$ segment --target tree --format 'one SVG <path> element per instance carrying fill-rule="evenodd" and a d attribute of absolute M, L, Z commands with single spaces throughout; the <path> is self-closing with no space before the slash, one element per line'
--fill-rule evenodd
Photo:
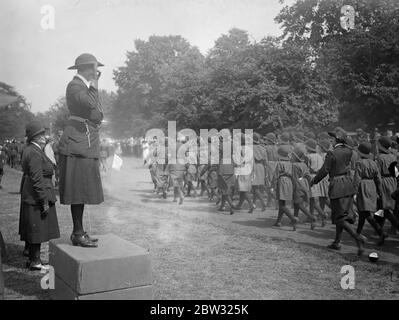
<path fill-rule="evenodd" d="M 5 83 L 0 82 L 0 94 L 6 95 L 11 97 L 15 97 L 15 101 L 6 106 L 0 107 L 0 138 L 1 140 L 13 138 L 23 140 L 25 135 L 25 130 L 26 124 L 32 120 L 34 116 L 30 111 L 30 105 L 26 101 L 24 97 L 20 94 L 11 86 Z"/>
<path fill-rule="evenodd" d="M 357 121 L 362 121 L 370 127 L 387 124 L 393 120 L 399 122 L 398 100 L 399 94 L 397 83 L 399 79 L 399 24 L 398 20 L 399 6 L 397 0 L 347 0 L 345 4 L 352 5 L 356 12 L 355 21 L 355 29 L 347 31 L 341 28 L 340 21 L 342 2 L 326 0 L 300 0 L 290 7 L 286 6 L 275 19 L 282 24 L 285 42 L 294 43 L 308 43 L 314 52 L 315 62 L 325 75 L 327 80 L 340 104 L 340 118 L 348 125 Z"/>

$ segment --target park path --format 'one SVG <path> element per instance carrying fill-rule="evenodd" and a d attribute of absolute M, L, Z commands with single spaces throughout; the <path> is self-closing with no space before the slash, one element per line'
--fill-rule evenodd
<path fill-rule="evenodd" d="M 155 299 L 382 299 L 397 299 L 396 286 L 388 279 L 392 270 L 399 270 L 397 263 L 399 242 L 397 238 L 390 239 L 387 248 L 378 251 L 382 257 L 379 264 L 370 264 L 365 257 L 359 260 L 355 254 L 356 250 L 350 238 L 345 237 L 342 253 L 336 253 L 325 248 L 335 234 L 332 225 L 311 232 L 308 224 L 299 225 L 297 232 L 292 232 L 286 219 L 284 228 L 277 229 L 272 227 L 276 217 L 276 210 L 270 210 L 263 213 L 257 210 L 252 214 L 238 212 L 232 216 L 217 212 L 214 204 L 210 204 L 206 198 L 186 198 L 183 205 L 174 204 L 171 198 L 162 199 L 152 192 L 153 187 L 148 169 L 144 167 L 139 159 L 123 158 L 124 162 L 121 171 L 110 170 L 102 174 L 106 202 L 98 206 L 86 206 L 85 227 L 91 234 L 112 233 L 150 250 L 152 258 L 154 293 Z M 4 264 L 6 283 L 6 296 L 10 299 L 48 299 L 48 294 L 40 289 L 40 274 L 28 273 L 24 267 L 25 259 L 21 257 L 21 244 L 17 236 L 19 201 L 18 189 L 21 172 L 7 168 L 3 188 L 0 192 L 0 226 L 9 250 L 9 260 Z M 351 263 L 356 269 L 356 290 L 344 291 L 340 288 L 341 266 Z M 57 204 L 57 213 L 62 237 L 68 238 L 71 231 L 70 207 Z M 46 259 L 48 246 L 44 244 L 42 254 Z M 368 245 L 368 252 L 375 247 Z"/>

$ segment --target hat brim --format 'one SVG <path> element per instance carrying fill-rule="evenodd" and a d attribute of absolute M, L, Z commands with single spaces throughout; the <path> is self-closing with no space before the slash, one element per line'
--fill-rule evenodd
<path fill-rule="evenodd" d="M 382 151 L 386 153 L 390 153 L 390 150 L 386 148 L 383 146 L 378 142 L 377 144 L 379 152 L 380 151 Z"/>
<path fill-rule="evenodd" d="M 313 147 L 306 146 L 306 150 L 311 152 L 315 152 L 316 153 L 317 152 L 316 148 L 311 148 Z"/>
<path fill-rule="evenodd" d="M 45 133 L 46 130 L 43 128 L 39 130 L 29 136 L 26 137 L 30 140 L 39 135 Z"/>
<path fill-rule="evenodd" d="M 366 154 L 362 152 L 358 149 L 357 150 L 357 151 L 360 156 L 360 157 L 364 158 L 371 159 L 373 158 L 373 154 L 369 153 L 370 154 Z"/>
<path fill-rule="evenodd" d="M 82 66 L 88 65 L 92 65 L 96 63 L 83 63 L 85 64 L 74 65 L 68 68 L 68 70 L 73 70 L 77 69 Z M 99 62 L 97 62 L 97 66 L 100 67 L 104 66 L 105 65 Z"/>

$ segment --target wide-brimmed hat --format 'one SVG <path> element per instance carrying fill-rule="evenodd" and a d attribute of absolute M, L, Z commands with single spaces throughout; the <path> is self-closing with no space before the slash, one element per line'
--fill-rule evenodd
<path fill-rule="evenodd" d="M 371 150 L 372 148 L 371 144 L 367 142 L 363 142 L 358 146 L 357 150 L 360 156 L 364 158 L 372 158 Z"/>
<path fill-rule="evenodd" d="M 321 140 L 326 140 L 331 139 L 329 134 L 326 132 L 325 131 L 321 132 L 319 135 L 318 133 L 318 138 L 321 142 Z"/>
<path fill-rule="evenodd" d="M 261 138 L 260 134 L 259 134 L 255 132 L 253 134 L 253 142 L 257 144 L 259 144 L 261 142 Z"/>
<path fill-rule="evenodd" d="M 39 121 L 35 120 L 26 125 L 26 136 L 28 141 L 32 140 L 35 137 L 41 134 L 45 133 L 45 129 L 41 123 Z"/>
<path fill-rule="evenodd" d="M 275 134 L 271 132 L 267 134 L 266 135 L 264 138 L 264 140 L 273 144 L 275 144 L 277 142 L 277 138 Z"/>
<path fill-rule="evenodd" d="M 294 149 L 292 153 L 293 159 L 301 162 L 305 161 L 305 158 L 306 150 L 304 146 L 297 145 Z"/>
<path fill-rule="evenodd" d="M 329 140 L 328 139 L 324 139 L 320 141 L 319 144 L 320 147 L 323 152 L 328 152 L 330 149 L 331 145 Z"/>
<path fill-rule="evenodd" d="M 309 152 L 317 152 L 316 147 L 317 149 L 317 144 L 316 140 L 312 139 L 308 139 L 310 140 L 307 140 L 305 144 L 306 148 Z"/>
<path fill-rule="evenodd" d="M 304 134 L 304 136 L 308 139 L 316 139 L 316 135 L 311 131 L 306 131 Z"/>
<path fill-rule="evenodd" d="M 392 143 L 391 139 L 389 137 L 383 136 L 378 141 L 378 149 L 386 153 L 390 153 L 389 148 L 391 147 Z"/>
<path fill-rule="evenodd" d="M 281 160 L 285 160 L 289 161 L 290 160 L 290 156 L 292 149 L 287 145 L 282 145 L 284 146 L 280 146 L 277 151 L 279 159 Z"/>
<path fill-rule="evenodd" d="M 80 55 L 75 59 L 75 64 L 67 69 L 70 70 L 77 69 L 80 67 L 86 65 L 97 64 L 97 66 L 104 66 L 103 64 L 98 61 L 94 55 L 88 53 L 84 53 Z"/>
<path fill-rule="evenodd" d="M 292 139 L 296 142 L 303 142 L 301 143 L 305 142 L 306 139 L 303 133 L 301 132 L 293 132 L 292 135 Z"/>
<path fill-rule="evenodd" d="M 338 142 L 342 142 L 343 143 L 348 144 L 348 137 L 347 133 L 343 128 L 339 127 L 338 127 L 333 131 L 328 132 L 328 136 L 329 135 L 335 138 Z"/>

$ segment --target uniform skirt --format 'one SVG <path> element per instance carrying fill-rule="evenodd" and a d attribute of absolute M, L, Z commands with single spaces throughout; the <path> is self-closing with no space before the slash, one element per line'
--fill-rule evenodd
<path fill-rule="evenodd" d="M 293 199 L 293 186 L 291 178 L 286 176 L 283 176 L 278 179 L 276 193 L 277 200 L 292 201 Z"/>
<path fill-rule="evenodd" d="M 241 192 L 250 192 L 252 188 L 252 175 L 239 175 L 237 179 L 237 183 L 238 191 Z"/>
<path fill-rule="evenodd" d="M 397 182 L 395 178 L 391 177 L 382 177 L 381 182 L 381 209 L 388 210 L 394 210 L 395 206 L 395 201 L 391 196 L 391 195 L 397 188 Z"/>
<path fill-rule="evenodd" d="M 211 188 L 217 188 L 218 186 L 218 175 L 216 171 L 214 170 L 213 170 L 208 173 L 208 186 Z"/>
<path fill-rule="evenodd" d="M 353 196 L 346 196 L 348 197 L 344 197 L 330 200 L 331 204 L 331 219 L 333 224 L 338 225 L 342 224 L 344 221 L 348 221 L 348 222 L 353 224 L 355 220 L 355 214 L 353 210 Z"/>
<path fill-rule="evenodd" d="M 219 175 L 218 178 L 218 186 L 222 193 L 222 195 L 231 195 L 233 192 L 235 185 L 235 175 L 233 174 L 229 175 Z"/>
<path fill-rule="evenodd" d="M 266 185 L 267 187 L 271 187 L 272 179 L 274 175 L 276 169 L 277 163 L 277 161 L 267 161 L 266 164 L 265 173 L 265 177 Z"/>
<path fill-rule="evenodd" d="M 99 166 L 99 160 L 97 159 L 76 157 L 70 156 L 60 155 L 59 170 L 59 183 L 60 203 L 65 205 L 76 204 L 91 204 L 93 205 L 102 203 L 104 199 Z"/>
<path fill-rule="evenodd" d="M 261 186 L 265 184 L 265 168 L 262 162 L 255 162 L 254 167 L 254 179 L 253 177 L 252 185 L 257 186 Z"/>
<path fill-rule="evenodd" d="M 21 241 L 25 241 L 32 244 L 37 244 L 41 243 L 46 242 L 52 239 L 56 239 L 60 237 L 59 228 L 55 204 L 51 204 L 47 216 L 41 216 L 41 210 L 40 206 L 32 205 L 22 202 L 21 205 L 20 210 L 19 233 Z"/>
<path fill-rule="evenodd" d="M 178 187 L 183 188 L 184 180 L 184 171 L 172 171 L 171 173 L 170 171 L 170 176 L 171 182 L 173 187 Z"/>
<path fill-rule="evenodd" d="M 377 191 L 376 186 L 374 180 L 370 179 L 363 179 L 365 180 L 361 180 L 358 188 L 357 193 L 356 202 L 359 213 L 360 212 L 368 211 L 369 212 L 375 212 L 377 209 Z"/>
<path fill-rule="evenodd" d="M 328 192 L 329 182 L 327 177 L 324 177 L 319 183 L 312 186 L 310 190 L 310 196 L 311 198 L 322 197 L 328 197 Z M 311 174 L 311 178 L 313 178 L 317 175 L 315 174 Z"/>

